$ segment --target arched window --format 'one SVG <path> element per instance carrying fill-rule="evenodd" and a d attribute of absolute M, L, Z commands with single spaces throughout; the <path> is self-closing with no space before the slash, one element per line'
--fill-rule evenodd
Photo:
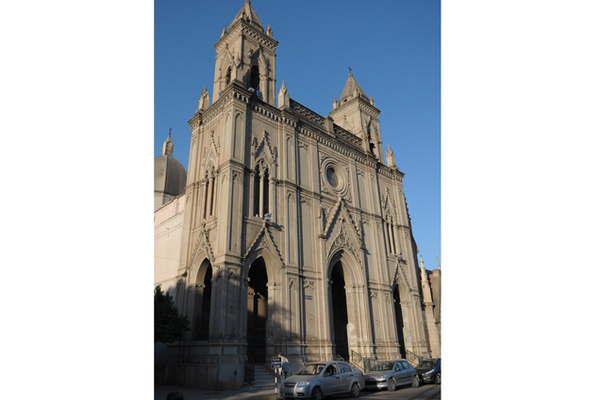
<path fill-rule="evenodd" d="M 203 216 L 204 219 L 206 219 L 207 215 L 208 198 L 209 186 L 209 177 L 207 172 L 205 175 L 204 194 Z"/>
<path fill-rule="evenodd" d="M 257 164 L 254 173 L 254 186 L 253 209 L 254 215 L 262 217 L 270 211 L 269 206 L 270 182 L 270 175 L 269 170 L 265 165 L 263 160 L 257 161 Z"/>
<path fill-rule="evenodd" d="M 256 91 L 260 90 L 259 89 L 260 78 L 259 73 L 259 69 L 257 65 L 252 65 L 250 72 L 249 83 L 248 88 L 252 88 Z"/>
<path fill-rule="evenodd" d="M 265 169 L 263 176 L 263 205 L 262 203 L 263 211 L 263 215 L 269 213 L 269 173 L 268 169 Z"/>
<path fill-rule="evenodd" d="M 225 74 L 225 85 L 228 85 L 231 81 L 231 67 L 228 67 Z"/>
<path fill-rule="evenodd" d="M 373 142 L 372 134 L 373 130 L 372 127 L 372 123 L 370 119 L 367 123 L 367 128 L 366 126 L 369 145 L 369 150 L 374 156 L 375 152 L 375 146 Z"/>
<path fill-rule="evenodd" d="M 253 215 L 258 216 L 260 211 L 259 207 L 260 207 L 259 203 L 260 195 L 259 190 L 260 192 L 260 170 L 258 166 L 255 168 L 254 175 L 254 198 Z"/>
<path fill-rule="evenodd" d="M 217 182 L 217 181 L 214 170 L 213 170 L 211 190 L 211 201 L 210 216 L 214 215 L 216 198 L 216 191 L 215 186 Z"/>
<path fill-rule="evenodd" d="M 385 232 L 384 233 L 386 238 L 386 242 L 388 246 L 389 253 L 396 254 L 397 252 L 395 240 L 394 227 L 393 218 L 391 214 L 387 214 L 385 218 L 384 227 Z"/>

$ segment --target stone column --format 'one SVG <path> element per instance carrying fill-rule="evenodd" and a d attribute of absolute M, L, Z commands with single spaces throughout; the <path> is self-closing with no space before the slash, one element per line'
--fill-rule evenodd
<path fill-rule="evenodd" d="M 422 357 L 429 357 L 430 355 L 427 337 L 425 330 L 425 325 L 421 305 L 421 297 L 417 289 L 411 289 L 411 301 L 410 308 L 412 309 L 413 321 L 413 352 Z"/>
<path fill-rule="evenodd" d="M 425 307 L 425 318 L 431 353 L 433 357 L 440 357 L 440 341 L 439 334 L 435 320 L 433 309 L 433 302 L 427 273 L 423 265 L 423 262 L 421 258 L 421 280 L 423 296 L 423 303 Z"/>
<path fill-rule="evenodd" d="M 370 357 L 374 355 L 374 339 L 373 334 L 374 332 L 372 311 L 368 286 L 364 285 L 357 290 L 357 301 L 362 311 L 360 317 L 360 321 L 363 321 L 362 337 L 365 345 L 368 347 L 364 349 L 363 357 Z"/>

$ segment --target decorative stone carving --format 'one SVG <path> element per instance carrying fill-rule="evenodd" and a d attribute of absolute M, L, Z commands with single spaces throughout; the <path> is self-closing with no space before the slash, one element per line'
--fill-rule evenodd
<path fill-rule="evenodd" d="M 215 259 L 213 250 L 209 240 L 208 232 L 207 232 L 205 224 L 202 224 L 196 236 L 193 247 L 193 251 L 189 261 L 191 263 L 200 258 L 204 258 L 200 256 L 208 258 L 212 265 L 214 263 Z"/>
<path fill-rule="evenodd" d="M 280 261 L 282 266 L 284 265 L 284 260 L 279 248 L 274 239 L 270 230 L 270 225 L 265 219 L 261 228 L 254 239 L 249 246 L 243 258 L 246 260 L 252 251 L 259 251 L 263 247 L 269 248 L 274 254 L 276 254 Z"/>
<path fill-rule="evenodd" d="M 265 158 L 270 165 L 277 165 L 277 159 L 278 153 L 276 147 L 271 145 L 269 134 L 265 129 L 260 138 L 254 136 L 252 140 L 252 144 L 253 154 L 254 159 Z"/>

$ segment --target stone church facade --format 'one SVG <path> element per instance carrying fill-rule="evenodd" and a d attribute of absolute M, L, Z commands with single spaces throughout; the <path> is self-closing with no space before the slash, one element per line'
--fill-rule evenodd
<path fill-rule="evenodd" d="M 276 49 L 278 44 L 270 27 L 264 28 L 248 0 L 217 41 L 212 101 L 207 90 L 202 92 L 196 113 L 190 118 L 191 139 L 185 191 L 156 208 L 155 281 L 173 294 L 179 309 L 191 320 L 191 330 L 184 342 L 171 346 L 172 378 L 182 384 L 220 388 L 241 386 L 250 365 L 266 363 L 273 355 L 284 354 L 291 360 L 318 361 L 340 356 L 358 364 L 369 358 L 385 359 L 439 356 L 439 331 L 428 325 L 414 238 L 403 188 L 403 173 L 397 168 L 391 148 L 383 153 L 378 109 L 350 72 L 339 99 L 334 99 L 330 115 L 322 116 L 292 98 L 283 83 L 276 92 Z M 155 186 L 155 199 L 162 189 Z M 173 143 L 163 146 L 172 152 Z"/>

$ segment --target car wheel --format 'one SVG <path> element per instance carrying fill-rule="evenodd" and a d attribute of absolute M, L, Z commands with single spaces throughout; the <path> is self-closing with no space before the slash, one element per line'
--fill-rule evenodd
<path fill-rule="evenodd" d="M 351 388 L 351 394 L 353 398 L 358 398 L 360 395 L 360 388 L 357 383 L 354 383 Z"/>
<path fill-rule="evenodd" d="M 418 375 L 415 375 L 412 381 L 411 387 L 416 388 L 420 386 L 420 380 Z"/>
<path fill-rule="evenodd" d="M 435 379 L 435 383 L 437 384 L 441 384 L 441 374 L 439 373 L 437 373 Z"/>
<path fill-rule="evenodd" d="M 316 387 L 318 388 L 314 388 L 312 392 L 312 396 L 311 396 L 313 400 L 322 400 L 323 396 L 321 391 L 320 388 Z"/>
<path fill-rule="evenodd" d="M 396 389 L 396 385 L 395 381 L 391 378 L 387 380 L 387 387 L 388 391 L 395 391 Z"/>

